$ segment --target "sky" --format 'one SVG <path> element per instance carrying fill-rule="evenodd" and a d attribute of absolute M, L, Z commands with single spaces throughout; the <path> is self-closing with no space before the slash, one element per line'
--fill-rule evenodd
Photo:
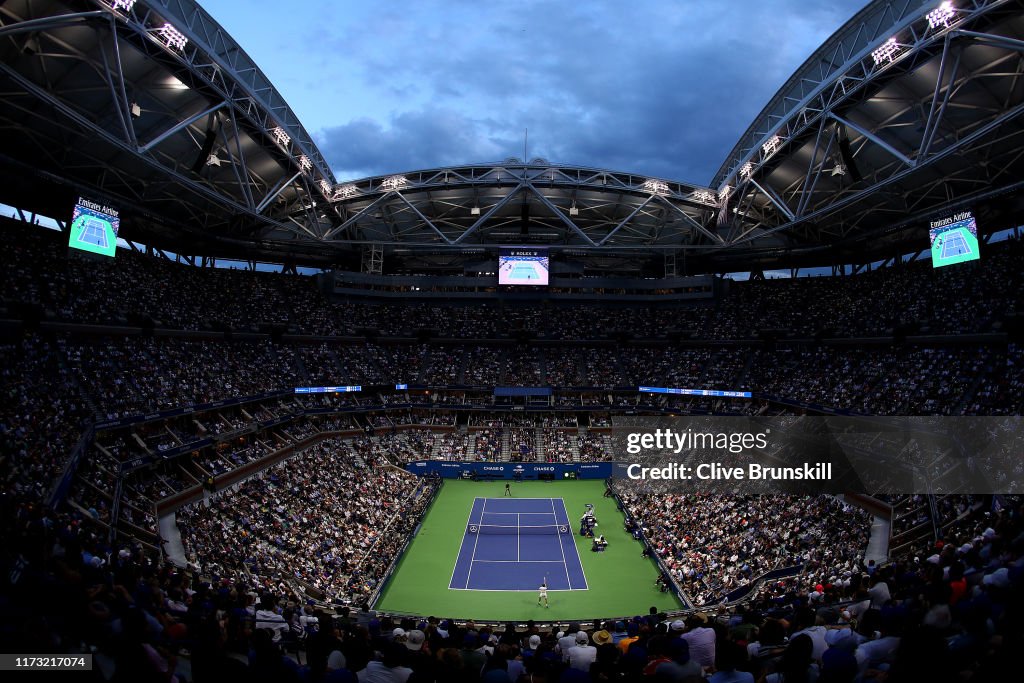
<path fill-rule="evenodd" d="M 418 1 L 306 0 L 285 3 L 262 0 L 198 0 L 265 72 L 313 137 L 339 181 L 383 174 L 524 157 L 524 131 L 528 131 L 527 159 L 541 157 L 553 163 L 594 167 L 707 185 L 744 131 L 786 80 L 824 41 L 865 5 L 867 0 L 619 0 Z"/>

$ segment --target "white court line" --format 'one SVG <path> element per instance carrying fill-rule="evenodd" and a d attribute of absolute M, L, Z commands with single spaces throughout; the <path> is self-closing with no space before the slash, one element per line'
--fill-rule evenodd
<path fill-rule="evenodd" d="M 462 549 L 462 545 L 461 543 L 458 555 L 457 553 L 456 561 L 453 567 L 453 571 L 449 583 L 449 589 L 457 589 L 453 587 L 454 575 L 457 569 L 459 557 L 461 556 Z M 465 541 L 465 529 L 468 529 L 472 519 L 473 511 L 475 507 L 475 503 L 478 498 L 474 498 L 474 502 L 471 506 L 470 512 L 467 517 L 466 525 L 464 528 L 464 535 L 463 544 Z M 470 570 L 472 566 L 472 562 L 470 563 Z"/>
<path fill-rule="evenodd" d="M 572 590 L 571 580 L 569 575 L 561 533 L 558 534 L 559 545 L 562 556 L 562 562 L 566 577 L 569 590 Z M 552 510 L 552 514 L 555 518 L 556 526 L 557 524 L 557 514 L 555 509 L 554 498 L 549 499 Z"/>
<path fill-rule="evenodd" d="M 517 562 L 519 561 L 520 555 L 520 526 L 519 513 L 517 513 L 517 526 L 516 524 L 517 532 Z"/>
<path fill-rule="evenodd" d="M 584 581 L 585 587 L 575 590 L 589 590 L 589 583 L 587 580 L 583 566 L 582 558 L 579 553 L 579 549 L 575 546 L 575 536 L 571 533 L 572 523 L 564 503 L 564 499 L 558 498 L 559 501 L 563 508 L 567 521 L 566 525 L 570 530 L 570 538 L 572 542 Z M 560 544 L 562 543 L 561 538 L 564 534 L 559 534 Z M 556 516 L 556 524 L 557 522 L 557 514 Z"/>
<path fill-rule="evenodd" d="M 514 561 L 510 560 L 475 560 L 475 562 L 480 563 L 556 563 L 556 564 L 561 562 L 558 560 L 542 560 L 522 561 L 518 560 Z"/>
<path fill-rule="evenodd" d="M 475 560 L 475 553 L 480 535 L 478 532 L 474 541 L 474 545 L 471 557 L 469 570 L 467 573 L 466 588 L 467 590 L 470 580 L 473 564 Z M 486 498 L 482 498 L 483 503 L 481 511 L 481 520 L 483 519 L 486 507 Z M 474 507 L 477 499 L 475 497 L 474 502 Z M 471 510 L 471 516 L 472 514 L 472 508 Z"/>
<path fill-rule="evenodd" d="M 475 592 L 519 592 L 536 593 L 537 589 L 534 588 L 528 589 L 464 589 L 453 588 L 452 590 Z M 581 590 L 579 589 L 550 589 L 549 587 L 548 592 L 569 592 L 572 590 Z"/>

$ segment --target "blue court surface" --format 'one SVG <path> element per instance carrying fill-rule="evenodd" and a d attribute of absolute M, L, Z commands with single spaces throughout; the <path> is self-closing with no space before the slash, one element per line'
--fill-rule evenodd
<path fill-rule="evenodd" d="M 80 242 L 91 244 L 101 248 L 108 248 L 107 233 L 107 226 L 105 223 L 89 217 L 83 217 L 82 228 L 78 238 Z"/>
<path fill-rule="evenodd" d="M 545 579 L 549 590 L 556 591 L 589 589 L 575 543 L 572 526 L 562 498 L 475 498 L 469 517 L 449 587 L 456 590 L 500 591 L 536 591 Z"/>
<path fill-rule="evenodd" d="M 958 230 L 947 235 L 942 244 L 941 258 L 943 259 L 971 253 L 971 249 L 967 242 Z"/>

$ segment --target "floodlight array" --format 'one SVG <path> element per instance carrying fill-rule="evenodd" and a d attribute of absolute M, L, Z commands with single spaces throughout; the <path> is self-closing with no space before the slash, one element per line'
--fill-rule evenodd
<path fill-rule="evenodd" d="M 336 189 L 334 195 L 334 199 L 346 199 L 356 194 L 357 188 L 351 184 L 341 186 Z"/>
<path fill-rule="evenodd" d="M 872 56 L 876 66 L 886 61 L 891 63 L 900 49 L 895 37 L 890 37 L 886 42 L 872 52 Z"/>
<path fill-rule="evenodd" d="M 781 144 L 781 140 L 778 135 L 774 135 L 766 141 L 762 146 L 763 153 L 765 158 L 771 156 L 778 148 Z"/>
<path fill-rule="evenodd" d="M 693 196 L 694 200 L 704 204 L 715 205 L 717 202 L 714 194 L 706 190 L 695 190 L 692 196 Z"/>
<path fill-rule="evenodd" d="M 113 0 L 112 5 L 113 10 L 122 10 L 125 12 L 130 12 L 134 5 L 136 0 Z"/>
<path fill-rule="evenodd" d="M 291 138 L 282 127 L 279 126 L 272 129 L 271 133 L 275 140 L 281 145 L 287 147 L 290 143 Z"/>
<path fill-rule="evenodd" d="M 652 194 L 668 194 L 670 190 L 666 182 L 650 179 L 643 183 L 643 189 Z"/>
<path fill-rule="evenodd" d="M 188 40 L 183 34 L 170 23 L 165 23 L 157 30 L 164 41 L 165 45 L 169 48 L 174 48 L 180 50 L 184 50 Z"/>
<path fill-rule="evenodd" d="M 332 193 L 333 187 L 326 179 L 322 179 L 317 182 L 320 188 L 325 196 L 330 196 Z"/>
<path fill-rule="evenodd" d="M 312 164 L 307 155 L 301 155 L 298 159 L 298 163 L 301 170 L 307 172 L 312 169 Z"/>
<path fill-rule="evenodd" d="M 750 177 L 753 171 L 753 167 L 752 163 L 748 161 L 740 168 L 740 173 L 741 177 L 746 178 Z"/>
<path fill-rule="evenodd" d="M 951 1 L 947 1 L 942 3 L 939 7 L 933 10 L 926 15 L 930 28 L 935 29 L 940 27 L 948 27 L 950 23 L 955 19 L 956 13 Z"/>
<path fill-rule="evenodd" d="M 396 175 L 384 179 L 381 184 L 382 188 L 388 191 L 394 191 L 406 185 L 408 181 L 404 176 Z"/>

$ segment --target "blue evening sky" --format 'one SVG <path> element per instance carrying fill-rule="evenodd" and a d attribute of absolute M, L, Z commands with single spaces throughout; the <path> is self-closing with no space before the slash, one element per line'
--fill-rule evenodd
<path fill-rule="evenodd" d="M 865 4 L 866 0 L 627 0 L 615 1 L 565 0 L 380 2 L 309 0 L 199 0 L 267 74 L 313 136 L 339 180 L 523 156 L 524 129 L 529 129 L 529 157 L 707 184 L 738 138 L 777 90 L 811 53 Z"/>

